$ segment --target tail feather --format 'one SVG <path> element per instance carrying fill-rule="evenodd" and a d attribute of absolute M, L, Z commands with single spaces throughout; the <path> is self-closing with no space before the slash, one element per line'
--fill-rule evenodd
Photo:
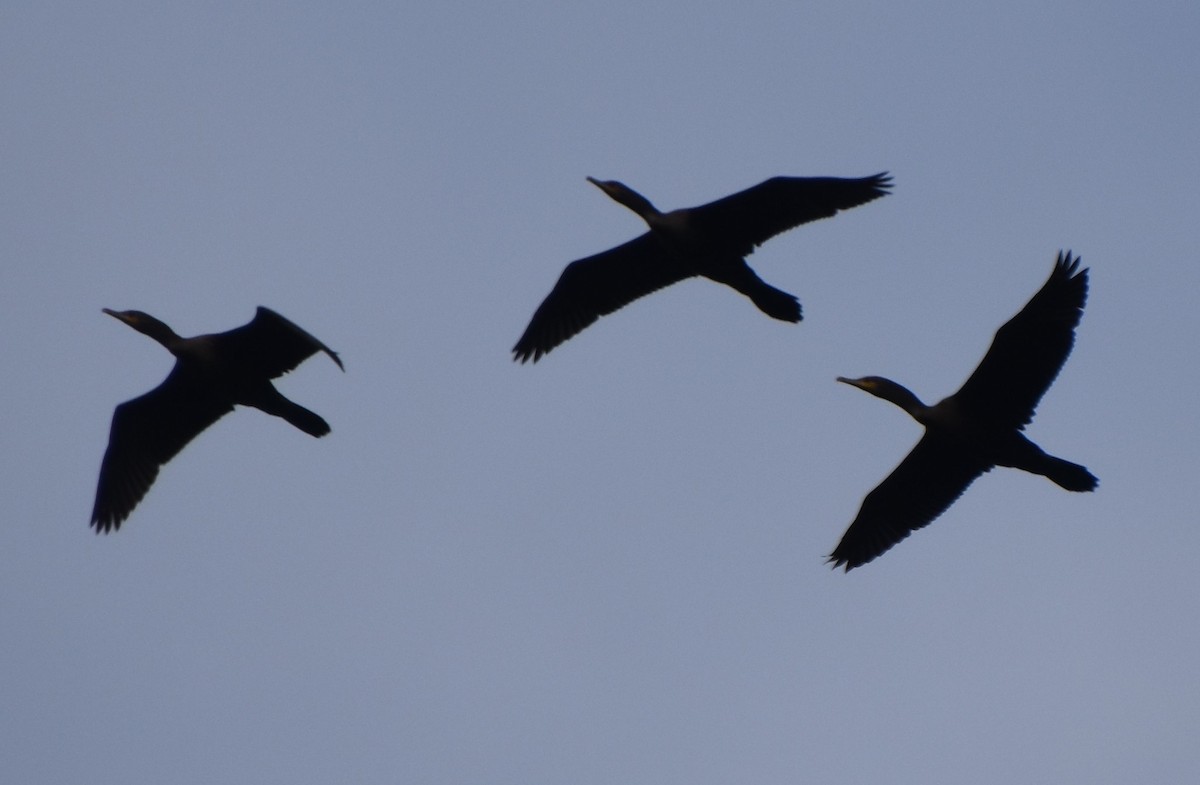
<path fill-rule="evenodd" d="M 802 317 L 800 304 L 795 296 L 766 284 L 762 283 L 761 287 L 757 287 L 752 291 L 747 293 L 758 308 L 768 315 L 779 320 L 795 323 L 801 321 Z"/>
<path fill-rule="evenodd" d="M 1041 473 L 1049 479 L 1064 489 L 1075 492 L 1091 492 L 1098 486 L 1098 479 L 1083 466 L 1052 456 L 1046 456 L 1045 464 Z"/>
<path fill-rule="evenodd" d="M 702 272 L 705 276 L 731 287 L 751 299 L 760 310 L 775 319 L 794 323 L 802 320 L 800 304 L 795 296 L 771 286 L 764 281 L 740 258 L 734 263 L 725 262 Z"/>
<path fill-rule="evenodd" d="M 295 427 L 314 437 L 321 437 L 329 433 L 331 429 L 327 422 L 320 416 L 283 396 L 273 385 L 268 382 L 254 390 L 251 394 L 244 393 L 237 403 L 257 408 L 269 414 L 283 418 Z"/>
<path fill-rule="evenodd" d="M 317 414 L 297 404 L 290 402 L 291 406 L 278 413 L 286 421 L 306 433 L 315 437 L 321 437 L 329 433 L 331 429 L 327 422 Z"/>

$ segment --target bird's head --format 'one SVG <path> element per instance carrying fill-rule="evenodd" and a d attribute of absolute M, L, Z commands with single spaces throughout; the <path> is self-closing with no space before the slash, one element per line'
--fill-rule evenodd
<path fill-rule="evenodd" d="M 171 341 L 178 340 L 178 336 L 167 325 L 156 318 L 144 312 L 137 310 L 116 311 L 105 307 L 102 311 L 140 332 L 153 338 L 164 345 L 168 345 Z"/>
<path fill-rule="evenodd" d="M 858 378 L 837 377 L 837 381 L 856 387 L 882 399 L 889 401 L 903 409 L 919 421 L 924 422 L 923 418 L 926 407 L 911 391 L 898 383 L 884 377 L 873 376 Z"/>
<path fill-rule="evenodd" d="M 139 325 L 144 325 L 157 320 L 142 311 L 134 310 L 118 311 L 106 308 L 102 308 L 102 312 L 111 316 L 121 321 L 135 329 L 139 329 Z"/>
<path fill-rule="evenodd" d="M 587 181 L 593 184 L 615 201 L 625 206 L 642 217 L 646 218 L 659 212 L 647 199 L 621 182 L 613 180 L 600 180 L 587 176 Z"/>
<path fill-rule="evenodd" d="M 882 378 L 877 376 L 870 376 L 858 378 L 850 378 L 838 376 L 836 381 L 850 385 L 871 393 L 876 394 L 888 380 Z"/>
<path fill-rule="evenodd" d="M 629 191 L 628 187 L 616 180 L 600 180 L 589 176 L 585 179 L 600 189 L 612 198 L 617 199 L 616 194 Z"/>

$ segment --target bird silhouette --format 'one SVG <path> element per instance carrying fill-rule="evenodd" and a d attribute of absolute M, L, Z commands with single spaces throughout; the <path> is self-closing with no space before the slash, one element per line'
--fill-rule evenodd
<path fill-rule="evenodd" d="M 513 348 L 514 360 L 533 362 L 602 317 L 660 288 L 697 275 L 728 285 L 748 297 L 767 315 L 790 323 L 801 321 L 801 308 L 795 296 L 766 284 L 743 259 L 771 237 L 798 226 L 874 200 L 890 192 L 891 178 L 884 172 L 865 178 L 802 177 L 775 177 L 740 192 L 700 206 L 661 213 L 647 199 L 620 182 L 586 178 L 614 200 L 641 216 L 650 231 L 612 249 L 570 263 L 534 314 L 526 330 Z"/>
<path fill-rule="evenodd" d="M 1058 374 L 1072 348 L 1087 296 L 1088 273 L 1069 252 L 1060 252 L 1050 278 L 1021 311 L 1000 328 L 979 366 L 956 393 L 932 406 L 924 405 L 911 391 L 891 380 L 876 376 L 853 379 L 841 377 L 837 379 L 898 405 L 925 427 L 925 434 L 895 470 L 865 498 L 858 514 L 829 558 L 835 568 L 844 565 L 846 571 L 867 563 L 943 513 L 975 479 L 995 466 L 1012 467 L 1046 477 L 1068 491 L 1093 491 L 1099 482 L 1085 467 L 1047 454 L 1021 432 L 1033 417 L 1038 402 Z"/>
<path fill-rule="evenodd" d="M 118 529 L 153 484 L 160 468 L 180 452 L 191 440 L 239 404 L 254 407 L 283 419 L 316 438 L 331 432 L 329 425 L 318 415 L 284 397 L 269 381 L 291 370 L 318 351 L 326 353 L 345 371 L 339 356 L 321 342 L 276 312 L 260 306 L 251 322 L 227 332 L 182 338 L 163 322 L 141 311 L 103 311 L 160 343 L 176 357 L 175 365 L 165 380 L 152 391 L 117 406 L 112 419 L 109 441 L 101 466 L 91 523 L 99 533 Z"/>

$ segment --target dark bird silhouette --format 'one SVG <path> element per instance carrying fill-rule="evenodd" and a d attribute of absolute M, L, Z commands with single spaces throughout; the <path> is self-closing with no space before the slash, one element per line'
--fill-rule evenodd
<path fill-rule="evenodd" d="M 998 330 L 985 357 L 957 393 L 932 406 L 925 406 L 911 391 L 889 379 L 874 376 L 857 379 L 837 378 L 901 407 L 926 428 L 924 436 L 890 476 L 866 496 L 858 514 L 829 558 L 835 568 L 844 565 L 846 571 L 871 561 L 945 511 L 977 477 L 995 466 L 1012 467 L 1046 477 L 1068 491 L 1093 491 L 1099 482 L 1085 467 L 1048 455 L 1020 432 L 1031 422 L 1038 402 L 1058 374 L 1072 348 L 1087 295 L 1088 273 L 1069 252 L 1060 252 L 1050 278 L 1022 310 Z"/>
<path fill-rule="evenodd" d="M 287 372 L 318 351 L 327 353 L 344 372 L 340 357 L 321 342 L 276 312 L 260 306 L 251 322 L 228 332 L 183 338 L 159 320 L 141 311 L 102 311 L 158 341 L 177 358 L 169 376 L 154 390 L 115 407 L 108 445 L 101 467 L 91 522 L 99 533 L 118 529 L 153 484 L 160 468 L 180 452 L 191 440 L 239 404 L 252 407 L 282 418 L 315 438 L 331 432 L 328 424 L 318 415 L 284 397 L 269 381 Z"/>
<path fill-rule="evenodd" d="M 650 231 L 617 247 L 568 264 L 513 349 L 514 360 L 534 362 L 596 320 L 660 288 L 697 275 L 728 285 L 748 297 L 764 312 L 774 318 L 793 323 L 801 320 L 801 309 L 796 297 L 766 284 L 743 259 L 771 237 L 798 226 L 868 202 L 889 193 L 891 179 L 886 172 L 858 179 L 823 177 L 816 178 L 774 177 L 743 191 L 700 206 L 661 213 L 648 200 L 620 182 L 586 178 L 613 199 L 641 216 Z"/>

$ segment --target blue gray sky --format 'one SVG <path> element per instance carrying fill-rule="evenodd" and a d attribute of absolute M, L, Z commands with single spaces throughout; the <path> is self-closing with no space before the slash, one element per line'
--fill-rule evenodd
<path fill-rule="evenodd" d="M 1199 578 L 1196 316 L 1200 8 L 1194 3 L 766 3 L 256 4 L 64 3 L 42 0 L 0 9 L 0 259 L 0 349 L 6 542 L 0 581 L 0 762 L 10 782 L 686 784 L 1191 781 L 1200 773 Z M 1065 247 L 1082 255 L 1093 281 L 1075 350 L 1028 432 L 1050 452 L 1087 465 L 1102 481 L 1097 494 L 1068 494 L 1042 478 L 1002 469 L 984 476 L 937 522 L 849 576 L 822 564 L 864 497 L 909 451 L 921 429 L 899 410 L 833 379 L 882 373 L 932 402 L 958 389 L 1001 325 L 1030 298 Z M 583 179 L 620 178 L 665 209 L 702 203 L 778 174 L 862 176 L 886 169 L 896 177 L 894 195 L 772 240 L 750 259 L 764 279 L 801 297 L 803 324 L 772 322 L 736 293 L 705 281 L 686 281 L 603 319 L 533 367 L 512 364 L 509 349 L 565 264 L 641 233 L 640 221 Z M 329 420 L 334 433 L 319 441 L 257 411 L 239 410 L 202 435 L 171 464 L 119 534 L 97 537 L 86 526 L 113 406 L 157 386 L 173 362 L 162 348 L 100 312 L 101 307 L 146 309 L 187 336 L 244 324 L 261 303 L 282 312 L 342 353 L 346 374 L 319 356 L 280 381 L 282 391 Z"/>

